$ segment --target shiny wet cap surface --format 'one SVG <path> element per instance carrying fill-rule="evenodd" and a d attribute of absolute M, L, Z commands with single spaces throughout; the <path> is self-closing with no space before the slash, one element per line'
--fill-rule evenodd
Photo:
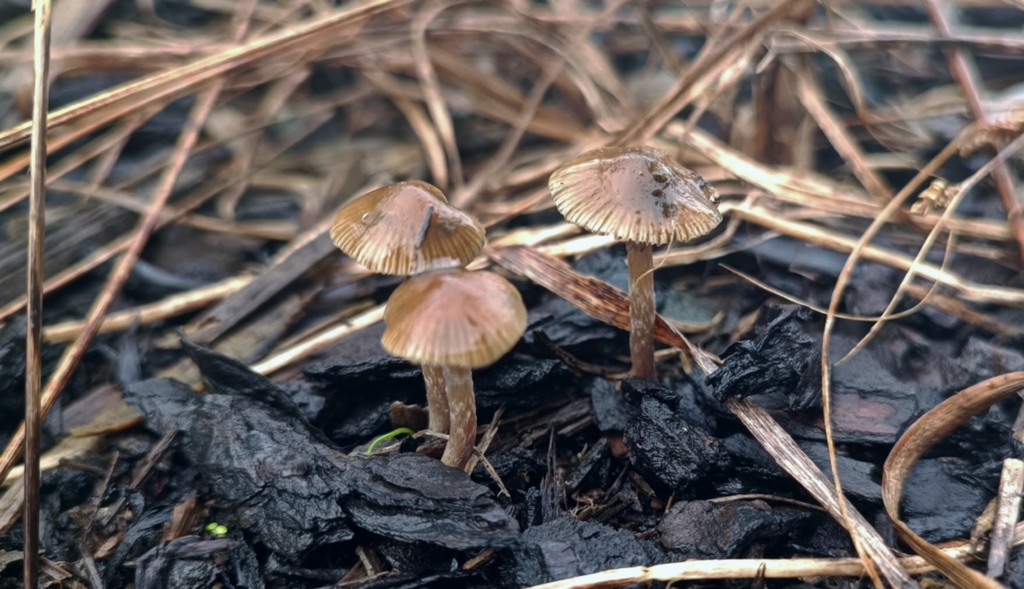
<path fill-rule="evenodd" d="M 634 148 L 607 147 L 587 152 L 556 170 L 549 179 L 549 186 L 555 205 L 567 220 L 595 233 L 611 235 L 619 239 L 655 245 L 689 241 L 707 234 L 721 222 L 722 218 L 717 208 L 718 196 L 714 188 L 696 173 L 680 165 L 665 153 L 648 147 Z"/>
<path fill-rule="evenodd" d="M 506 279 L 492 272 L 457 270 L 432 272 L 411 277 L 396 289 L 389 300 L 384 315 L 386 328 L 381 340 L 382 346 L 391 354 L 417 364 L 480 368 L 495 363 L 518 342 L 525 330 L 527 322 L 526 310 L 519 293 Z"/>
<path fill-rule="evenodd" d="M 430 270 L 465 266 L 479 254 L 485 243 L 485 232 L 478 222 L 469 215 L 451 206 L 441 191 L 432 185 L 419 181 L 406 181 L 381 188 L 358 197 L 340 211 L 335 218 L 330 234 L 333 241 L 342 251 L 373 272 L 392 275 L 410 275 Z"/>

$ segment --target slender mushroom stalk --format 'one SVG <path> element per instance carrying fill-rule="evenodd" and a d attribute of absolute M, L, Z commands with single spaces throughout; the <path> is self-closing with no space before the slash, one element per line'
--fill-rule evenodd
<path fill-rule="evenodd" d="M 463 470 L 472 457 L 476 438 L 477 418 L 471 370 L 493 364 L 511 349 L 521 337 L 526 327 L 526 309 L 516 288 L 499 275 L 490 272 L 453 269 L 426 273 L 410 277 L 392 293 L 384 313 L 385 330 L 380 343 L 389 353 L 424 367 L 424 374 L 436 375 L 436 368 L 440 366 L 446 389 L 450 418 L 449 439 L 441 462 Z"/>
<path fill-rule="evenodd" d="M 392 275 L 412 275 L 440 269 L 464 267 L 479 255 L 485 243 L 485 231 L 473 217 L 451 206 L 442 192 L 430 184 L 413 180 L 386 186 L 367 193 L 355 199 L 337 213 L 331 229 L 332 240 L 342 251 L 373 272 Z M 432 431 L 447 433 L 450 421 L 448 403 L 444 390 L 444 380 L 441 365 L 423 366 L 429 417 L 429 426 Z"/>
<path fill-rule="evenodd" d="M 448 433 L 450 425 L 450 408 L 446 386 L 446 380 L 443 367 L 434 365 L 423 365 L 422 370 L 425 383 L 429 422 L 428 429 L 439 433 Z"/>
<path fill-rule="evenodd" d="M 587 152 L 556 170 L 549 179 L 549 188 L 556 207 L 567 220 L 591 232 L 609 235 L 626 242 L 630 282 L 630 349 L 634 376 L 655 378 L 653 330 L 656 317 L 652 270 L 653 266 L 652 246 L 693 240 L 708 233 L 723 220 L 717 208 L 718 196 L 713 187 L 694 172 L 681 166 L 666 154 L 650 148 L 637 148 L 603 148 Z"/>
<path fill-rule="evenodd" d="M 631 375 L 651 379 L 656 379 L 653 336 L 656 314 L 653 274 L 653 253 L 651 245 L 630 241 L 626 241 L 627 261 L 629 273 L 629 300 L 630 328 L 629 341 L 632 364 Z"/>
<path fill-rule="evenodd" d="M 476 408 L 471 369 L 467 367 L 452 367 L 443 368 L 447 390 L 451 421 L 448 441 L 442 457 L 442 462 L 457 469 L 464 469 L 472 457 L 476 441 L 477 419 Z"/>

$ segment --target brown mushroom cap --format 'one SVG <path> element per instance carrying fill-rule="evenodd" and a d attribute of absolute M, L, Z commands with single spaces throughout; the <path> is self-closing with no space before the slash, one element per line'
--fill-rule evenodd
<path fill-rule="evenodd" d="M 479 368 L 493 364 L 511 349 L 521 337 L 526 327 L 526 311 L 519 292 L 504 278 L 492 272 L 457 270 L 433 272 L 410 277 L 392 293 L 384 313 L 386 328 L 381 340 L 382 346 L 391 354 L 417 364 Z"/>
<path fill-rule="evenodd" d="M 465 266 L 479 254 L 485 244 L 485 232 L 478 222 L 469 215 L 451 206 L 441 191 L 428 183 L 417 181 L 406 181 L 374 190 L 357 198 L 341 210 L 335 218 L 330 232 L 332 240 L 342 251 L 373 272 L 394 275 L 409 275 L 433 269 Z"/>
<path fill-rule="evenodd" d="M 717 208 L 718 196 L 714 188 L 697 174 L 678 164 L 667 154 L 649 147 L 633 148 L 606 147 L 587 152 L 556 170 L 549 178 L 549 188 L 555 205 L 567 220 L 594 233 L 611 235 L 618 239 L 654 245 L 661 245 L 674 241 L 685 242 L 706 234 L 719 224 L 722 218 Z"/>

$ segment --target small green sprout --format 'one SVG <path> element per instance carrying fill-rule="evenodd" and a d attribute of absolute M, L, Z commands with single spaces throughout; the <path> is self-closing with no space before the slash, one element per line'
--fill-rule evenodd
<path fill-rule="evenodd" d="M 371 456 L 375 448 L 380 444 L 401 435 L 412 435 L 416 432 L 408 428 L 398 428 L 392 431 L 382 435 L 376 438 L 372 441 L 367 449 L 366 454 L 367 456 Z"/>
<path fill-rule="evenodd" d="M 228 532 L 228 529 L 225 525 L 219 524 L 216 522 L 211 522 L 205 527 L 205 531 L 209 533 L 211 537 L 220 538 L 226 536 Z"/>

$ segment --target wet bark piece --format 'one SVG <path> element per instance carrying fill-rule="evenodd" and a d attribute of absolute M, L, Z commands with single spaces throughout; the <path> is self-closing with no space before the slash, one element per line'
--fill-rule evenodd
<path fill-rule="evenodd" d="M 741 398 L 755 394 L 786 396 L 790 409 L 804 409 L 820 405 L 820 344 L 804 332 L 802 324 L 810 319 L 809 312 L 801 307 L 774 307 L 775 315 L 755 340 L 745 340 L 730 346 L 723 355 L 725 361 L 723 366 L 706 379 L 713 388 L 715 398 L 722 402 L 728 398 Z"/>
<path fill-rule="evenodd" d="M 521 541 L 508 555 L 501 566 L 502 577 L 509 586 L 526 587 L 605 570 L 635 566 L 649 566 L 665 562 L 667 557 L 651 543 L 647 541 L 637 540 L 632 532 L 614 529 L 605 525 L 563 517 L 541 525 L 531 527 L 523 533 Z"/>
<path fill-rule="evenodd" d="M 787 535 L 788 531 L 811 518 L 811 513 L 791 510 L 775 510 L 762 502 L 738 502 L 718 505 L 705 501 L 678 502 L 667 514 L 657 528 L 660 535 L 660 545 L 682 559 L 715 559 L 746 558 L 748 549 L 755 543 L 776 543 Z"/>
<path fill-rule="evenodd" d="M 685 493 L 712 473 L 721 471 L 728 466 L 729 460 L 720 442 L 705 431 L 681 418 L 667 405 L 649 396 L 643 396 L 626 426 L 623 439 L 630 452 L 630 463 L 646 478 L 674 491 Z"/>
<path fill-rule="evenodd" d="M 345 456 L 301 416 L 288 397 L 266 378 L 250 372 L 243 364 L 192 345 L 185 345 L 203 373 L 210 394 L 200 395 L 178 382 L 159 378 L 126 387 L 124 398 L 146 416 L 151 426 L 163 431 L 177 429 L 183 456 L 198 470 L 213 496 L 227 506 L 232 506 L 239 526 L 255 531 L 269 548 L 287 557 L 297 559 L 312 548 L 353 538 L 354 526 L 386 538 L 456 549 L 479 548 L 504 544 L 515 535 L 516 524 L 490 496 L 487 489 L 431 459 L 416 455 L 396 455 L 381 459 L 356 459 Z"/>
<path fill-rule="evenodd" d="M 165 587 L 174 587 L 178 589 L 202 589 L 209 586 L 210 581 L 223 566 L 216 562 L 216 556 L 237 551 L 243 545 L 235 540 L 222 539 L 202 541 L 197 536 L 185 536 L 174 541 L 156 546 L 138 558 L 136 566 L 135 583 L 136 589 L 161 589 Z M 259 589 L 265 586 L 260 577 L 240 580 L 252 589 Z M 227 569 L 233 568 L 229 562 Z"/>

